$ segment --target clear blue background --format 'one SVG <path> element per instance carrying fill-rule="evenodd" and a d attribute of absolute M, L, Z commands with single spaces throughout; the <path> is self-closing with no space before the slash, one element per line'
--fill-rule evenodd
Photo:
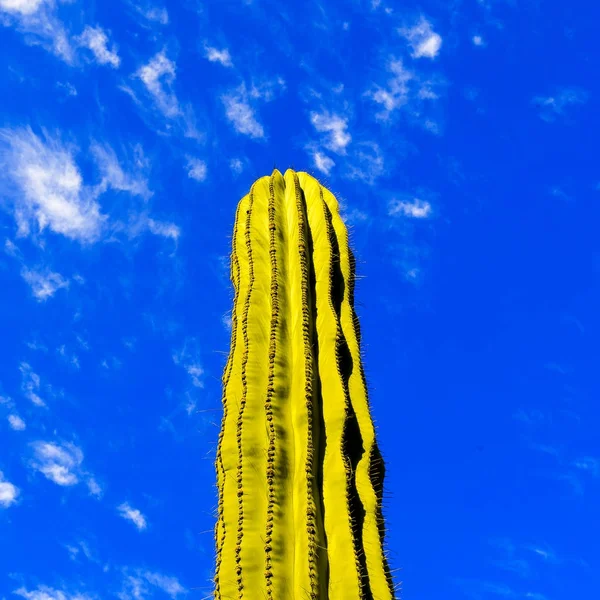
<path fill-rule="evenodd" d="M 235 205 L 258 177 L 289 168 L 312 173 L 340 199 L 358 262 L 357 301 L 373 415 L 386 464 L 385 507 L 388 558 L 405 600 L 466 599 L 592 600 L 600 589 L 598 350 L 600 257 L 598 150 L 597 8 L 590 2 L 484 0 L 426 1 L 414 4 L 373 1 L 275 3 L 267 0 L 170 3 L 0 0 L 0 334 L 0 599 L 65 600 L 210 597 L 216 500 L 214 457 L 221 416 L 220 380 L 229 346 L 232 291 L 227 275 Z"/>

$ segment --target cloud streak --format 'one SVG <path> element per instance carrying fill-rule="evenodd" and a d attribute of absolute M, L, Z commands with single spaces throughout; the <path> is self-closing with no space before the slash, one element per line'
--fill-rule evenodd
<path fill-rule="evenodd" d="M 53 296 L 60 289 L 65 289 L 69 287 L 69 281 L 58 273 L 47 270 L 41 271 L 25 268 L 21 270 L 21 276 L 30 287 L 34 296 L 38 302 L 44 302 Z"/>
<path fill-rule="evenodd" d="M 58 485 L 63 486 L 72 486 L 79 483 L 83 474 L 81 467 L 84 458 L 83 453 L 80 448 L 71 443 L 65 443 L 59 444 L 43 441 L 37 441 L 32 443 L 32 447 L 34 452 L 34 456 L 30 463 L 30 466 L 41 473 L 48 479 Z"/>
<path fill-rule="evenodd" d="M 117 509 L 121 517 L 132 522 L 136 527 L 140 531 L 147 529 L 147 522 L 145 517 L 140 510 L 131 507 L 129 503 L 125 502 L 117 507 Z"/>
<path fill-rule="evenodd" d="M 16 503 L 18 497 L 20 492 L 18 488 L 13 484 L 5 479 L 2 471 L 0 471 L 0 508 L 7 508 L 11 506 Z"/>
<path fill-rule="evenodd" d="M 108 43 L 108 36 L 101 27 L 96 27 L 86 26 L 81 35 L 76 38 L 79 45 L 90 50 L 99 64 L 105 65 L 109 65 L 114 68 L 118 68 L 121 61 L 114 45 L 109 50 Z"/>
<path fill-rule="evenodd" d="M 538 107 L 540 118 L 547 122 L 553 122 L 561 118 L 565 118 L 572 107 L 585 104 L 588 99 L 588 94 L 584 89 L 573 87 L 566 87 L 557 90 L 555 94 L 548 96 L 537 96 L 533 98 L 532 103 Z"/>
<path fill-rule="evenodd" d="M 442 44 L 442 39 L 440 35 L 434 32 L 431 23 L 422 16 L 419 21 L 412 27 L 408 28 L 401 28 L 397 30 L 403 37 L 407 39 L 412 49 L 411 57 L 415 58 L 422 58 L 424 57 L 432 59 L 438 55 Z"/>
<path fill-rule="evenodd" d="M 18 129 L 0 129 L 0 165 L 12 186 L 13 214 L 18 226 L 18 235 L 23 236 L 28 235 L 36 224 L 40 233 L 46 229 L 83 243 L 97 240 L 107 217 L 101 213 L 100 208 L 91 191 L 83 185 L 82 176 L 74 158 L 75 150 L 44 131 L 44 138 L 38 137 L 30 127 Z"/>
<path fill-rule="evenodd" d="M 174 62 L 167 57 L 164 50 L 159 52 L 146 64 L 141 66 L 137 71 L 136 75 L 143 83 L 159 111 L 166 117 L 171 119 L 180 116 L 182 113 L 178 100 L 172 88 L 173 83 L 176 77 L 176 66 Z"/>

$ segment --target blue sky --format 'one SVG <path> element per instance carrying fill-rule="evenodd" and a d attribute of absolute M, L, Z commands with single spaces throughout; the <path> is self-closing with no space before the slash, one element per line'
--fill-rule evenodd
<path fill-rule="evenodd" d="M 595 141 L 599 133 L 596 28 L 598 8 L 547 0 L 465 0 L 398 3 L 371 1 L 277 3 L 267 0 L 170 3 L 0 0 L 0 308 L 0 596 L 1 600 L 200 599 L 211 596 L 216 498 L 214 458 L 221 414 L 220 380 L 229 347 L 232 289 L 227 276 L 234 208 L 256 178 L 290 167 L 313 174 L 339 197 L 358 261 L 357 303 L 372 410 L 387 468 L 385 512 L 390 563 L 406 600 L 555 600 L 598 597 L 600 472 L 598 350 L 600 286 L 599 181 Z"/>

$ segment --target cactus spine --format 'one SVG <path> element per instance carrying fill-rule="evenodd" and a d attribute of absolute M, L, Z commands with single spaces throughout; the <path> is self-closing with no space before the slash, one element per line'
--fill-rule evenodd
<path fill-rule="evenodd" d="M 360 351 L 360 329 L 354 306 L 355 263 L 336 197 L 309 174 L 288 169 L 283 176 L 276 168 L 271 175 L 258 179 L 238 204 L 232 240 L 231 275 L 235 293 L 232 315 L 231 349 L 223 376 L 223 416 L 217 451 L 218 520 L 215 527 L 216 547 L 215 599 L 317 600 L 394 600 L 394 587 L 384 551 L 384 525 L 381 511 L 384 467 L 376 442 Z"/>

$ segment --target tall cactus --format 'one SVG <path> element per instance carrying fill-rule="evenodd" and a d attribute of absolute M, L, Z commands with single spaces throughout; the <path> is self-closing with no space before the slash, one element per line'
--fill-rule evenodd
<path fill-rule="evenodd" d="M 354 309 L 355 263 L 336 197 L 309 174 L 288 169 L 283 176 L 276 168 L 271 175 L 259 178 L 238 204 L 232 240 L 231 275 L 235 293 L 232 315 L 231 349 L 223 376 L 223 417 L 217 452 L 218 519 L 215 527 L 216 547 L 215 599 L 326 600 L 394 600 L 394 588 L 383 546 L 385 532 L 381 510 L 384 473 L 383 461 L 377 446 L 361 359 L 359 322 Z"/>

